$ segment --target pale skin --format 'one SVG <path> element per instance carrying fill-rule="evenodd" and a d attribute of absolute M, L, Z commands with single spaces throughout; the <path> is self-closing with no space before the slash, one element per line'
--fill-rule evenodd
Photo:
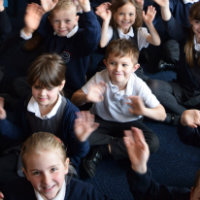
<path fill-rule="evenodd" d="M 160 6 L 161 10 L 161 14 L 162 18 L 164 21 L 168 21 L 171 17 L 171 12 L 169 6 L 169 0 L 153 0 Z"/>
<path fill-rule="evenodd" d="M 131 161 L 131 166 L 134 171 L 141 174 L 145 174 L 147 171 L 147 163 L 150 154 L 149 149 L 144 137 L 143 133 L 140 129 L 133 127 L 131 127 L 131 130 L 128 130 L 124 131 L 124 143 L 126 147 L 130 161 Z"/>
<path fill-rule="evenodd" d="M 39 5 L 35 3 L 28 4 L 24 18 L 25 23 L 25 27 L 23 28 L 24 32 L 27 36 L 29 36 L 35 31 L 38 29 L 41 19 L 44 14 L 47 10 L 49 11 L 53 9 L 58 1 L 59 0 L 49 1 L 51 0 L 46 1 L 44 0 L 42 1 L 41 2 L 42 6 Z M 89 0 L 77 0 L 80 6 L 84 12 L 89 12 L 91 9 Z"/>
<path fill-rule="evenodd" d="M 4 11 L 5 7 L 4 9 L 4 0 L 0 0 L 0 12 Z"/>
<path fill-rule="evenodd" d="M 194 109 L 189 109 L 191 110 L 186 110 L 182 113 L 181 118 L 181 124 L 184 126 L 188 126 L 192 128 L 198 128 L 196 127 L 200 126 L 200 110 Z"/>
<path fill-rule="evenodd" d="M 108 34 L 109 26 L 112 15 L 112 14 L 109 8 L 111 4 L 108 2 L 106 2 L 97 7 L 96 14 L 100 17 L 101 17 L 103 21 L 102 25 L 101 34 L 100 47 L 104 48 L 108 43 Z M 159 35 L 156 30 L 153 24 L 153 21 L 155 17 L 156 13 L 156 11 L 154 7 L 153 6 L 149 6 L 146 13 L 143 10 L 143 19 L 150 33 L 149 36 L 145 39 L 151 44 L 157 46 L 159 46 L 161 42 L 160 39 Z"/>

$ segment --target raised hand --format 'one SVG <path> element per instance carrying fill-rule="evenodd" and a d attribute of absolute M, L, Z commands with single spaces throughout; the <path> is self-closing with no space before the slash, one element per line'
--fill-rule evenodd
<path fill-rule="evenodd" d="M 187 110 L 182 113 L 181 118 L 181 124 L 185 126 L 188 126 L 194 128 L 198 128 L 196 127 L 200 126 L 200 110 L 194 109 L 190 109 L 192 110 Z"/>
<path fill-rule="evenodd" d="M 111 3 L 110 2 L 106 2 L 101 4 L 96 8 L 96 12 L 95 12 L 103 21 L 108 20 L 110 21 L 112 14 L 110 8 Z"/>
<path fill-rule="evenodd" d="M 131 130 L 128 130 L 124 131 L 124 143 L 126 147 L 129 157 L 129 158 L 131 162 L 131 166 L 133 170 L 141 174 L 146 173 L 147 169 L 147 163 L 149 156 L 149 149 L 144 137 L 144 136 L 141 130 L 137 128 L 131 127 Z"/>
<path fill-rule="evenodd" d="M 35 3 L 30 3 L 32 4 L 28 4 L 28 6 L 27 6 L 25 15 L 24 19 L 25 23 L 24 32 L 28 35 L 32 34 L 39 26 L 41 19 L 44 13 L 44 12 L 43 8 L 39 5 Z"/>
<path fill-rule="evenodd" d="M 58 2 L 58 0 L 40 0 L 41 5 L 44 11 L 47 12 L 51 11 L 56 5 Z"/>
<path fill-rule="evenodd" d="M 82 9 L 84 12 L 89 12 L 91 9 L 90 5 L 90 1 L 88 0 L 75 0 L 73 1 L 78 1 L 79 5 Z"/>
<path fill-rule="evenodd" d="M 129 105 L 130 105 L 129 111 L 133 114 L 136 115 L 143 115 L 144 113 L 145 108 L 146 108 L 142 100 L 139 96 L 129 96 L 128 98 L 131 102 L 126 103 Z"/>
<path fill-rule="evenodd" d="M 89 87 L 88 92 L 86 98 L 88 102 L 100 102 L 104 100 L 104 95 L 106 88 L 106 84 L 105 82 L 101 82 L 97 84 L 93 84 Z"/>
<path fill-rule="evenodd" d="M 155 19 L 156 11 L 155 7 L 151 6 L 148 6 L 146 14 L 145 15 L 145 11 L 143 11 L 143 19 L 146 25 L 153 23 L 154 17 Z"/>
<path fill-rule="evenodd" d="M 95 118 L 93 114 L 92 114 L 88 111 L 81 111 L 77 113 L 76 112 L 77 118 L 75 120 L 74 126 L 74 130 L 77 137 L 79 141 L 83 142 L 87 140 L 91 133 L 98 128 L 99 124 L 94 121 Z"/>
<path fill-rule="evenodd" d="M 2 120 L 6 118 L 6 112 L 4 108 L 4 98 L 2 97 L 0 97 L 0 120 Z"/>

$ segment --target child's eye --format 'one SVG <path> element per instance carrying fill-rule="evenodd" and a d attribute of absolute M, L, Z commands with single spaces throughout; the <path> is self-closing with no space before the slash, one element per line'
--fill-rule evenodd
<path fill-rule="evenodd" d="M 53 167 L 52 169 L 51 167 L 51 172 L 53 172 L 57 171 L 57 168 Z"/>
<path fill-rule="evenodd" d="M 34 85 L 33 87 L 38 90 L 39 89 L 41 89 L 41 87 L 37 85 Z"/>
<path fill-rule="evenodd" d="M 120 16 L 124 15 L 124 13 L 119 13 Z"/>
<path fill-rule="evenodd" d="M 65 23 L 70 23 L 70 20 L 65 20 Z"/>
<path fill-rule="evenodd" d="M 115 62 L 110 62 L 110 65 L 115 65 Z"/>
<path fill-rule="evenodd" d="M 129 65 L 127 64 L 122 64 L 123 67 L 127 67 Z"/>
<path fill-rule="evenodd" d="M 59 23 L 59 20 L 54 20 L 54 23 Z"/>
<path fill-rule="evenodd" d="M 134 16 L 134 14 L 132 13 L 130 13 L 129 16 Z"/>
<path fill-rule="evenodd" d="M 32 174 L 34 176 L 39 176 L 40 174 L 40 172 L 38 171 L 33 171 Z"/>

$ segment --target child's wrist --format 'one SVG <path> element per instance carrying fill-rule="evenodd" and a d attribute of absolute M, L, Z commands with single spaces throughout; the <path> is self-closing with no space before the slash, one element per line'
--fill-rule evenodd
<path fill-rule="evenodd" d="M 0 12 L 3 12 L 5 8 L 3 7 L 5 6 L 0 6 Z"/>
<path fill-rule="evenodd" d="M 23 29 L 24 33 L 28 36 L 33 35 L 31 34 L 35 31 L 34 30 L 27 28 L 29 27 L 24 27 Z"/>

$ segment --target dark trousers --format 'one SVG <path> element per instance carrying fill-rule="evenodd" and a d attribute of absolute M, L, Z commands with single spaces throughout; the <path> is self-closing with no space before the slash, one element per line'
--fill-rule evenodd
<path fill-rule="evenodd" d="M 131 127 L 136 127 L 142 130 L 146 141 L 149 147 L 151 153 L 155 152 L 158 150 L 159 146 L 159 140 L 157 136 L 142 122 L 142 119 L 135 121 L 124 123 L 106 121 L 97 116 L 96 117 L 95 121 L 99 123 L 100 125 L 97 130 L 93 132 L 89 138 L 89 142 L 91 146 L 102 145 L 110 144 L 111 148 L 111 154 L 113 158 L 117 160 L 125 158 L 129 158 L 123 141 L 124 131 L 125 130 L 130 130 Z"/>

